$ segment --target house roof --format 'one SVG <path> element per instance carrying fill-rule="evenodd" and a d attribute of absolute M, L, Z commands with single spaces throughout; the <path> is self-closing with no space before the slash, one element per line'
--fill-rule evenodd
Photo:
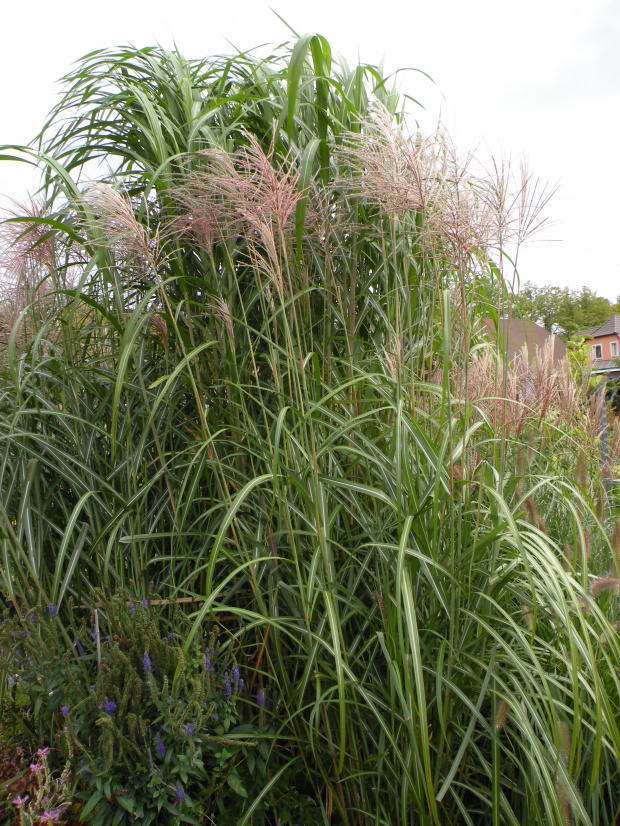
<path fill-rule="evenodd" d="M 601 325 L 581 331 L 575 334 L 577 336 L 591 336 L 594 338 L 615 334 L 620 337 L 620 315 L 616 314 L 610 319 Z"/>
<path fill-rule="evenodd" d="M 592 373 L 597 374 L 620 373 L 620 365 L 618 364 L 618 360 L 607 360 L 597 359 L 592 366 Z"/>
<path fill-rule="evenodd" d="M 549 340 L 553 340 L 553 360 L 555 366 L 567 355 L 566 343 L 539 325 L 526 318 L 512 318 L 508 326 L 508 319 L 500 319 L 501 330 L 504 341 L 508 340 L 508 355 L 510 359 L 514 358 L 526 343 L 530 357 L 536 356 L 536 348 L 542 349 Z M 487 319 L 483 322 L 491 335 L 495 338 L 495 324 L 491 319 Z"/>

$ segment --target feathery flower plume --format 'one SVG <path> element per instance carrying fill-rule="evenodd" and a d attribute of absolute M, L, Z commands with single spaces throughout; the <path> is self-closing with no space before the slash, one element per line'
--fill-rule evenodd
<path fill-rule="evenodd" d="M 501 731 L 507 722 L 510 710 L 510 704 L 504 699 L 502 699 L 497 706 L 495 716 L 494 724 L 497 731 Z"/>
<path fill-rule="evenodd" d="M 563 782 L 559 778 L 555 784 L 555 789 L 559 804 L 561 813 L 566 826 L 571 826 L 572 819 L 570 798 Z"/>
<path fill-rule="evenodd" d="M 168 327 L 165 320 L 159 312 L 153 312 L 150 317 L 149 320 L 150 325 L 158 332 L 164 345 L 165 350 L 168 351 L 169 335 Z"/>
<path fill-rule="evenodd" d="M 524 618 L 524 620 L 528 628 L 528 630 L 532 631 L 534 627 L 534 613 L 531 607 L 527 605 L 522 605 L 522 611 Z"/>
<path fill-rule="evenodd" d="M 363 196 L 367 203 L 376 204 L 386 215 L 401 215 L 409 211 L 430 213 L 440 199 L 447 172 L 441 156 L 443 147 L 439 141 L 419 136 L 413 141 L 407 138 L 386 109 L 378 106 L 371 119 L 363 124 L 361 132 L 348 134 L 337 152 L 341 167 L 348 168 L 349 173 L 338 182 L 339 186 L 354 196 Z"/>
<path fill-rule="evenodd" d="M 576 606 L 577 610 L 584 614 L 588 614 L 591 613 L 591 606 L 589 602 L 584 598 L 580 597 L 577 601 Z"/>
<path fill-rule="evenodd" d="M 585 556 L 585 561 L 589 560 L 591 551 L 591 536 L 590 532 L 586 529 L 584 529 L 583 534 L 583 541 L 580 540 L 580 546 L 583 556 Z"/>
<path fill-rule="evenodd" d="M 44 204 L 31 200 L 28 205 L 15 203 L 12 209 L 3 212 L 0 216 L 0 326 L 10 330 L 22 310 L 35 299 L 45 299 L 49 291 L 47 279 L 53 274 L 57 278 L 58 237 L 50 231 L 51 227 L 45 223 L 46 209 Z"/>
<path fill-rule="evenodd" d="M 91 243 L 97 243 L 97 238 L 101 239 L 100 243 L 111 248 L 119 260 L 140 268 L 144 275 L 156 277 L 160 263 L 160 252 L 158 239 L 151 237 L 148 226 L 143 225 L 137 220 L 134 208 L 129 196 L 122 194 L 107 184 L 96 182 L 88 188 L 83 198 L 82 204 L 91 210 L 93 217 L 85 219 L 85 225 L 91 236 Z"/>
<path fill-rule="evenodd" d="M 298 190 L 300 172 L 295 163 L 287 158 L 278 165 L 274 165 L 275 149 L 275 133 L 269 150 L 266 154 L 254 135 L 247 133 L 245 137 L 248 144 L 234 156 L 221 149 L 211 149 L 200 154 L 205 166 L 201 170 L 189 172 L 182 185 L 172 192 L 172 196 L 187 214 L 172 221 L 172 233 L 179 227 L 181 236 L 189 233 L 200 239 L 210 255 L 217 236 L 231 233 L 245 240 L 249 258 L 258 271 L 276 286 L 278 293 L 288 297 L 293 291 L 288 275 L 281 263 L 281 259 L 288 256 L 294 232 L 294 217 L 297 204 L 304 194 Z"/>
<path fill-rule="evenodd" d="M 533 497 L 529 496 L 525 499 L 524 503 L 527 515 L 530 522 L 535 525 L 539 517 L 538 516 L 537 508 Z"/>
<path fill-rule="evenodd" d="M 564 721 L 560 720 L 558 725 L 559 743 L 559 756 L 566 768 L 568 768 L 571 749 L 571 735 L 568 726 Z"/>
<path fill-rule="evenodd" d="M 620 581 L 615 576 L 609 575 L 599 577 L 593 580 L 590 587 L 590 592 L 593 597 L 597 596 L 601 593 L 608 591 L 612 591 L 617 596 L 620 592 Z"/>
<path fill-rule="evenodd" d="M 228 331 L 233 347 L 235 342 L 234 327 L 228 303 L 222 297 L 218 297 L 206 304 L 206 305 L 224 328 Z"/>
<path fill-rule="evenodd" d="M 587 457 L 583 448 L 579 448 L 576 471 L 576 479 L 579 486 L 584 490 L 586 489 L 587 481 Z"/>

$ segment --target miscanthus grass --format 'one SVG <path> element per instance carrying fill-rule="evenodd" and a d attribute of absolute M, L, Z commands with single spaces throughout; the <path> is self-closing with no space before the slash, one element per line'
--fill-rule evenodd
<path fill-rule="evenodd" d="M 587 485 L 576 483 L 575 466 L 582 440 L 566 423 L 586 414 L 587 390 L 541 366 L 536 378 L 546 396 L 514 398 L 515 378 L 497 343 L 484 341 L 482 320 L 498 315 L 485 290 L 511 300 L 502 272 L 506 245 L 523 242 L 541 225 L 545 197 L 527 171 L 500 164 L 488 175 L 460 157 L 444 135 L 407 134 L 401 99 L 376 67 L 337 63 L 325 38 L 313 35 L 261 58 L 250 53 L 195 62 L 159 49 L 104 51 L 87 56 L 64 80 L 66 92 L 33 148 L 5 148 L 5 154 L 38 159 L 43 171 L 41 210 L 11 224 L 4 273 L 16 273 L 17 261 L 36 259 L 18 315 L 7 309 L 0 406 L 0 512 L 4 598 L 18 609 L 27 591 L 62 614 L 68 595 L 88 605 L 95 587 L 155 586 L 165 596 L 200 598 L 194 628 L 208 615 L 226 617 L 233 636 L 261 652 L 255 663 L 260 712 L 280 722 L 270 755 L 272 774 L 244 815 L 243 824 L 277 822 L 264 806 L 283 771 L 292 767 L 313 792 L 321 822 L 337 824 L 612 824 L 620 808 L 617 581 L 608 514 L 591 506 L 599 472 L 589 459 Z M 54 312 L 30 319 L 33 292 L 42 283 L 54 295 Z"/>

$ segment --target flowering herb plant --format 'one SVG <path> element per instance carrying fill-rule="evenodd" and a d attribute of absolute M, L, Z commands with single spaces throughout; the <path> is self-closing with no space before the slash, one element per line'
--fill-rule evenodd
<path fill-rule="evenodd" d="M 32 826 L 36 823 L 64 823 L 64 814 L 71 804 L 72 790 L 70 763 L 67 762 L 61 774 L 57 776 L 51 770 L 49 764 L 50 748 L 46 747 L 37 751 L 36 761 L 30 765 L 30 771 L 34 781 L 34 788 L 31 795 L 17 795 L 12 802 L 18 813 L 20 826 Z"/>
<path fill-rule="evenodd" d="M 56 609 L 10 612 L 0 630 L 0 666 L 11 675 L 15 688 L 32 699 L 28 713 L 54 737 L 59 751 L 70 759 L 84 807 L 81 815 L 97 826 L 130 823 L 199 823 L 199 816 L 217 806 L 240 812 L 251 803 L 242 778 L 247 777 L 246 759 L 255 749 L 252 724 L 241 722 L 240 697 L 246 689 L 234 647 L 222 644 L 218 627 L 200 632 L 183 648 L 190 622 L 178 608 L 169 609 L 166 616 L 156 600 L 136 599 L 122 591 L 110 599 L 98 591 L 98 620 L 91 631 L 84 620 L 77 624 L 77 610 L 68 610 L 66 619 L 75 621 L 62 626 Z"/>

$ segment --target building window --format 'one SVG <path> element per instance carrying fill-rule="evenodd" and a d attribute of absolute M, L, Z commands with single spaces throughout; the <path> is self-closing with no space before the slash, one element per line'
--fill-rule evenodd
<path fill-rule="evenodd" d="M 597 345 L 593 345 L 592 347 L 592 351 L 593 359 L 602 359 L 602 346 L 603 345 L 599 344 Z"/>
<path fill-rule="evenodd" d="M 611 342 L 611 357 L 613 358 L 617 358 L 618 356 L 618 343 L 616 342 Z"/>

